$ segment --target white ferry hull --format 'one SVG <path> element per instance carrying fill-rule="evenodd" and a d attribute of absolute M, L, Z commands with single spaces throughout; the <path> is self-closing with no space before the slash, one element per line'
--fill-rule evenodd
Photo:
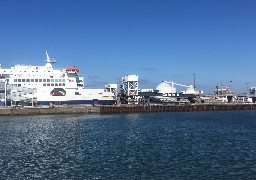
<path fill-rule="evenodd" d="M 83 105 L 89 104 L 94 105 L 92 104 L 107 105 L 111 105 L 115 104 L 115 100 L 67 100 L 63 101 L 37 101 L 38 103 L 38 105 L 81 105 L 85 104 Z"/>
<path fill-rule="evenodd" d="M 47 60 L 45 66 L 38 66 L 16 65 L 10 69 L 2 69 L 0 64 L 0 76 L 8 86 L 8 90 L 7 99 L 13 103 L 22 102 L 25 104 L 29 103 L 41 105 L 61 105 L 65 104 L 69 105 L 86 104 L 115 104 L 116 100 L 117 84 L 111 84 L 105 85 L 105 89 L 84 89 L 84 77 L 79 76 L 79 70 L 75 66 L 62 69 L 58 70 L 52 68 L 52 64 L 56 63 L 55 59 L 51 61 L 47 51 L 46 50 Z"/>

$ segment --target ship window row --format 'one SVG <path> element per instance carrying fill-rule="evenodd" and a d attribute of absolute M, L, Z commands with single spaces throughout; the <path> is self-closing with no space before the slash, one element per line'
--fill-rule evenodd
<path fill-rule="evenodd" d="M 65 83 L 43 83 L 43 86 L 65 86 Z"/>
<path fill-rule="evenodd" d="M 14 79 L 14 82 L 57 82 L 55 83 L 60 82 L 65 82 L 65 79 Z"/>
<path fill-rule="evenodd" d="M 65 86 L 65 83 L 43 83 L 43 86 Z M 20 87 L 22 85 L 20 84 L 14 84 L 12 85 Z M 24 85 L 25 87 L 25 84 Z M 30 85 L 30 84 L 29 83 L 29 85 Z M 36 85 L 37 85 L 37 84 L 36 83 Z"/>
<path fill-rule="evenodd" d="M 26 72 L 26 71 L 20 71 L 20 72 Z M 32 72 L 35 72 L 35 71 L 32 71 Z M 43 71 L 43 72 L 46 72 L 46 71 Z M 51 71 L 48 71 L 48 72 L 51 72 Z M 5 70 L 4 72 L 6 72 Z M 38 71 L 36 71 L 37 73 Z M 11 71 L 11 72 L 13 72 Z M 37 69 L 38 70 L 38 69 Z"/>

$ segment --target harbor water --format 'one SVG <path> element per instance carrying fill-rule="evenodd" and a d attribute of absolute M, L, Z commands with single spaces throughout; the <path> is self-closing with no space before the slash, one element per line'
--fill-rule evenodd
<path fill-rule="evenodd" d="M 0 116 L 0 179 L 254 179 L 256 175 L 256 111 L 225 111 L 181 112 L 147 113 L 112 115 L 85 115 L 81 114 L 71 115 L 42 115 L 20 116 Z"/>

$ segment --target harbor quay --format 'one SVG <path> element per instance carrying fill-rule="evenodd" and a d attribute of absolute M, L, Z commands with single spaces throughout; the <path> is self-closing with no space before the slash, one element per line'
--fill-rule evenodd
<path fill-rule="evenodd" d="M 256 104 L 188 104 L 186 105 L 143 105 L 133 106 L 129 105 L 121 106 L 101 106 L 100 109 L 100 113 L 103 114 L 112 114 L 131 113 L 140 113 L 161 112 L 179 112 L 200 111 L 221 111 L 242 110 L 256 110 Z"/>
<path fill-rule="evenodd" d="M 201 111 L 221 111 L 244 110 L 256 110 L 256 104 L 190 104 L 186 105 L 110 105 L 88 106 L 60 106 L 38 107 L 4 107 L 0 108 L 0 115 L 4 116 L 7 115 L 30 115 L 51 114 L 113 114 L 132 113 L 136 113 L 171 112 L 178 112 Z"/>
<path fill-rule="evenodd" d="M 12 107 L 8 106 L 10 107 L 1 107 L 0 110 L 0 115 L 4 116 L 5 115 L 31 115 L 50 114 L 82 114 L 80 113 L 87 114 L 99 114 L 100 112 L 100 107 L 94 106 L 57 106 L 39 107 L 33 107 L 29 106 L 25 107 Z"/>

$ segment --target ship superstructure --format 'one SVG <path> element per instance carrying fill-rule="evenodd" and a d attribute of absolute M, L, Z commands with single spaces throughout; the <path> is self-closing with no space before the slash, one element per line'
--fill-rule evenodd
<path fill-rule="evenodd" d="M 26 95 L 31 98 L 29 99 L 37 100 L 37 104 L 44 105 L 49 105 L 53 104 L 57 105 L 68 104 L 96 104 L 94 103 L 103 104 L 114 104 L 116 100 L 116 96 L 117 84 L 112 84 L 106 85 L 104 89 L 84 89 L 84 77 L 79 77 L 79 69 L 76 67 L 69 67 L 59 70 L 53 69 L 52 65 L 57 62 L 53 59 L 51 60 L 46 50 L 47 61 L 45 66 L 18 65 L 16 65 L 10 69 L 0 69 L 0 75 L 1 79 L 5 79 L 7 84 L 12 87 L 10 91 L 10 95 L 16 93 L 18 88 L 22 87 L 23 88 L 32 89 L 32 93 Z M 14 96 L 10 96 L 12 101 L 17 101 L 20 99 Z"/>

